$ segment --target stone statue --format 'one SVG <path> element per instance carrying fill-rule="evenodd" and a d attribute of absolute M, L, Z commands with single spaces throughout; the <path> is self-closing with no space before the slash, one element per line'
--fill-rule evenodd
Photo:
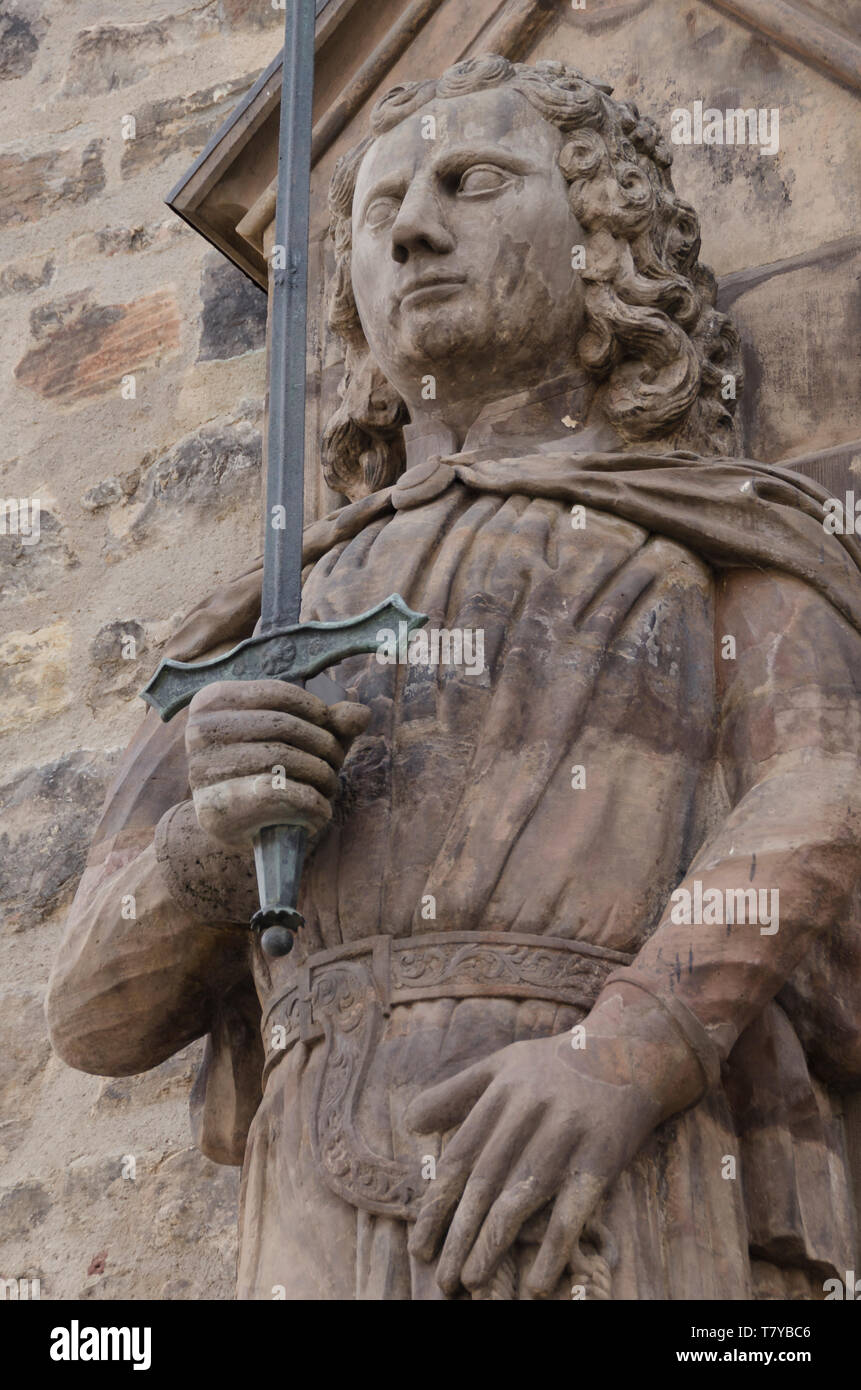
<path fill-rule="evenodd" d="M 861 935 L 859 931 L 861 554 L 854 537 L 826 534 L 822 489 L 802 476 L 735 457 L 740 345 L 699 256 L 698 217 L 672 188 L 669 153 L 653 121 L 561 62 L 525 66 L 490 55 L 389 93 L 375 108 L 370 137 L 338 166 L 331 193 L 337 265 L 330 320 L 346 346 L 341 403 L 324 437 L 323 468 L 346 505 L 306 529 L 303 619 L 333 620 L 371 607 L 395 589 L 444 636 L 482 633 L 483 662 L 355 656 L 332 673 L 350 697 L 334 705 L 280 681 L 212 684 L 167 728 L 150 713 L 130 746 L 108 800 L 52 979 L 47 1012 L 55 1048 L 72 1066 L 103 1075 L 141 1072 L 208 1034 L 191 1108 L 197 1144 L 215 1161 L 243 1165 L 239 1297 L 308 1299 L 822 1298 L 824 1281 L 852 1268 L 855 1217 L 840 1098 L 861 1082 Z M 300 905 L 307 922 L 293 955 L 270 961 L 246 928 L 255 904 L 250 836 L 285 812 L 314 834 Z M 252 632 L 259 610 L 259 562 L 189 615 L 169 651 L 184 660 L 215 653 Z"/>

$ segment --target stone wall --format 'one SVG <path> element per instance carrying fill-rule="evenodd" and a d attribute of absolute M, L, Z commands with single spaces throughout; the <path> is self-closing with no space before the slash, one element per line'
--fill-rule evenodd
<path fill-rule="evenodd" d="M 206 1162 L 190 1145 L 186 1103 L 198 1045 L 144 1076 L 106 1081 L 74 1073 L 50 1054 L 41 1013 L 45 982 L 111 768 L 142 714 L 137 698 L 180 614 L 259 552 L 258 500 L 265 367 L 263 295 L 162 205 L 164 197 L 278 50 L 282 15 L 262 0 L 0 0 L 0 258 L 0 410 L 0 498 L 40 498 L 41 539 L 0 534 L 0 914 L 0 1278 L 40 1279 L 44 1298 L 232 1297 L 238 1173 Z M 744 148 L 678 148 L 675 184 L 701 213 L 704 257 L 721 277 L 721 300 L 738 322 L 745 348 L 747 392 L 743 407 L 749 452 L 768 461 L 825 452 L 805 467 L 833 488 L 833 465 L 854 478 L 861 467 L 856 363 L 847 348 L 858 328 L 857 97 L 815 65 L 774 45 L 705 0 L 546 0 L 560 11 L 532 56 L 567 59 L 668 124 L 673 108 L 693 103 L 781 109 L 781 153 L 769 161 Z M 492 16 L 517 16 L 523 0 L 448 0 L 380 83 L 382 87 L 437 71 L 478 45 Z M 316 270 L 311 358 L 324 405 L 331 405 L 340 373 L 324 328 Z M 321 161 L 314 176 L 316 266 L 321 266 L 324 189 L 336 155 L 364 132 L 365 106 Z M 855 0 L 824 0 L 804 6 L 846 29 Z M 368 14 L 384 29 L 399 8 L 388 0 Z"/>
<path fill-rule="evenodd" d="M 0 310 L 4 324 L 0 349 L 0 498 L 39 498 L 41 538 L 0 534 L 0 914 L 0 1278 L 39 1278 L 42 1298 L 233 1297 L 238 1172 L 211 1164 L 190 1147 L 187 1100 L 198 1044 L 146 1076 L 106 1081 L 74 1073 L 50 1054 L 41 1008 L 47 975 L 112 765 L 143 713 L 135 692 L 147 681 L 178 615 L 260 550 L 257 506 L 265 368 L 265 296 L 164 206 L 165 195 L 278 49 L 282 16 L 261 0 L 0 0 Z"/>

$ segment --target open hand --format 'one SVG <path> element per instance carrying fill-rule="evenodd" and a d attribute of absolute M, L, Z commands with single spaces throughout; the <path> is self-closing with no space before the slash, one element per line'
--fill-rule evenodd
<path fill-rule="evenodd" d="M 443 1244 L 436 1277 L 444 1293 L 454 1295 L 461 1284 L 471 1290 L 484 1286 L 528 1219 L 552 1202 L 547 1228 L 528 1278 L 529 1291 L 536 1297 L 550 1297 L 574 1252 L 584 1226 L 607 1187 L 627 1165 L 660 1120 L 695 1097 L 702 1084 L 698 1066 L 650 1001 L 632 1000 L 631 1009 L 652 1014 L 645 1036 L 623 1024 L 623 1000 L 620 994 L 594 1010 L 586 1021 L 585 1048 L 574 1050 L 571 1035 L 517 1042 L 505 1047 L 413 1100 L 406 1120 L 418 1133 L 445 1132 L 459 1124 L 456 1135 L 447 1144 L 411 1235 L 410 1251 L 428 1262 Z M 655 1066 L 655 1024 L 662 1030 L 667 1055 Z M 670 1075 L 674 1100 L 665 1094 Z"/>

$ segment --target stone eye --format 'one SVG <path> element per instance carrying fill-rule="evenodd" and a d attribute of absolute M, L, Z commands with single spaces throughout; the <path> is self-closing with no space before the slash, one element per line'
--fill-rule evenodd
<path fill-rule="evenodd" d="M 470 168 L 463 173 L 457 190 L 459 194 L 472 195 L 496 191 L 505 186 L 509 179 L 503 171 L 488 165 L 478 165 Z"/>
<path fill-rule="evenodd" d="M 379 227 L 396 217 L 400 205 L 397 199 L 391 196 L 386 196 L 375 199 L 366 210 L 364 219 L 366 224 L 372 228 Z"/>

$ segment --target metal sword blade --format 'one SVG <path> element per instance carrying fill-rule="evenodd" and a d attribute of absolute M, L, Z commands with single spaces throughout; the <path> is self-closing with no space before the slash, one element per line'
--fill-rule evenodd
<path fill-rule="evenodd" d="M 261 618 L 258 634 L 219 659 L 193 664 L 164 661 L 143 694 L 164 720 L 170 719 L 212 680 L 279 678 L 303 685 L 305 678 L 348 656 L 375 650 L 378 645 L 377 621 L 393 616 L 399 628 L 405 618 L 408 630 L 427 622 L 425 615 L 412 612 L 397 595 L 356 618 L 340 622 L 299 624 L 301 599 L 305 431 L 307 293 L 315 20 L 316 0 L 287 0 L 281 105 L 275 239 L 272 264 L 269 351 L 269 410 L 266 457 L 266 506 Z M 261 906 L 250 924 L 261 933 L 263 950 L 276 957 L 287 954 L 303 921 L 296 907 L 307 835 L 301 825 L 286 823 L 263 827 L 252 837 Z"/>
<path fill-rule="evenodd" d="M 301 595 L 305 430 L 308 248 L 309 236 L 312 116 L 314 75 L 315 0 L 287 0 L 280 122 L 275 241 L 271 287 L 269 403 L 266 462 L 266 500 L 264 562 L 260 635 L 299 622 Z"/>
<path fill-rule="evenodd" d="M 267 439 L 265 531 L 260 633 L 262 637 L 299 622 L 301 606 L 306 385 L 307 295 L 312 121 L 316 0 L 287 0 L 280 118 L 275 240 L 271 289 L 269 407 Z M 252 923 L 261 930 L 264 949 L 274 956 L 288 953 L 302 920 L 295 910 L 307 835 L 299 827 L 277 826 L 260 831 L 253 839 L 261 906 Z"/>

